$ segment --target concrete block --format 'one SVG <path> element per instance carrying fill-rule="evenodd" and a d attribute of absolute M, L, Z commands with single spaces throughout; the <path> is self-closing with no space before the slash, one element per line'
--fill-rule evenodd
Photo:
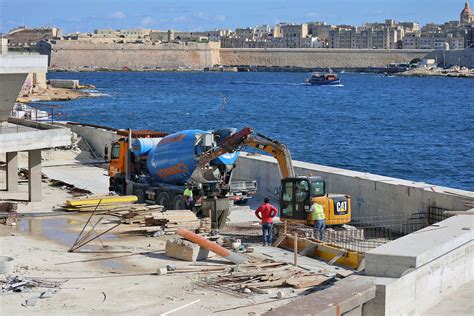
<path fill-rule="evenodd" d="M 6 154 L 6 160 L 7 164 L 6 177 L 7 191 L 17 191 L 18 189 L 18 152 L 9 152 L 7 153 Z"/>
<path fill-rule="evenodd" d="M 473 240 L 474 234 L 474 221 L 468 221 L 462 216 L 454 216 L 435 225 L 430 226 L 369 251 L 366 255 L 366 267 L 365 271 L 366 275 L 381 277 L 400 277 L 411 270 L 420 267 Z"/>
<path fill-rule="evenodd" d="M 375 291 L 374 278 L 362 276 L 351 276 L 336 283 L 327 289 L 310 294 L 297 299 L 287 304 L 274 309 L 263 314 L 275 316 L 280 315 L 316 315 L 320 316 L 333 315 L 361 315 L 362 310 L 362 306 L 375 297 Z"/>
<path fill-rule="evenodd" d="M 60 88 L 75 89 L 79 88 L 79 80 L 67 79 L 50 79 L 49 82 L 50 86 L 53 87 Z"/>
<path fill-rule="evenodd" d="M 41 165 L 41 150 L 32 150 L 28 152 L 28 178 L 29 176 L 28 185 L 29 201 L 32 202 L 41 201 L 42 193 Z"/>
<path fill-rule="evenodd" d="M 209 254 L 209 251 L 203 248 L 198 245 L 188 241 L 181 239 L 172 239 L 167 241 L 166 246 L 166 254 L 167 256 L 187 261 L 194 261 L 203 260 L 207 258 Z"/>
<path fill-rule="evenodd" d="M 376 286 L 376 298 L 363 305 L 363 315 L 418 315 L 422 314 L 443 299 L 450 295 L 465 284 L 472 282 L 473 278 L 472 270 L 474 265 L 474 242 L 471 241 L 461 246 L 454 249 L 398 278 L 374 278 L 374 282 Z"/>

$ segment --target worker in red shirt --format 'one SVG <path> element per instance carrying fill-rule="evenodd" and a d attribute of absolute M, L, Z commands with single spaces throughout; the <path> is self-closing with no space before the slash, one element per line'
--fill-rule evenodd
<path fill-rule="evenodd" d="M 272 242 L 272 231 L 273 217 L 277 216 L 278 211 L 273 205 L 269 204 L 270 199 L 266 197 L 263 204 L 255 210 L 255 215 L 261 220 L 263 236 L 263 242 L 264 246 L 271 246 Z"/>

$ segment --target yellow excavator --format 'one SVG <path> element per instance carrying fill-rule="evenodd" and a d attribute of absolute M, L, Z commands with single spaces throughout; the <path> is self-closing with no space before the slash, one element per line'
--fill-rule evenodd
<path fill-rule="evenodd" d="M 201 170 L 205 170 L 211 160 L 223 154 L 236 151 L 246 146 L 255 148 L 271 155 L 277 160 L 279 166 L 281 177 L 281 182 L 279 202 L 280 208 L 279 216 L 282 221 L 287 221 L 290 223 L 304 223 L 309 225 L 313 225 L 308 212 L 314 201 L 323 206 L 326 218 L 326 225 L 340 225 L 349 223 L 351 219 L 351 211 L 350 196 L 343 194 L 328 194 L 325 181 L 322 177 L 316 176 L 296 176 L 292 162 L 291 155 L 286 145 L 263 135 L 255 133 L 251 128 L 247 127 L 234 134 L 232 142 L 219 144 L 217 148 L 205 153 L 201 156 L 200 163 Z"/>

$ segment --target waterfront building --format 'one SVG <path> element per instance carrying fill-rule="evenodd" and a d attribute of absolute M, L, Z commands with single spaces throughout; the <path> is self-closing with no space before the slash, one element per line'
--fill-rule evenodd
<path fill-rule="evenodd" d="M 465 47 L 468 48 L 474 48 L 474 25 L 471 25 L 466 28 L 467 31 L 465 39 Z"/>
<path fill-rule="evenodd" d="M 308 25 L 304 23 L 305 24 L 293 25 L 289 25 L 291 24 L 281 26 L 281 29 L 283 41 L 286 48 L 295 48 L 310 47 L 311 40 L 307 41 L 308 33 Z"/>
<path fill-rule="evenodd" d="M 246 28 L 237 28 L 235 31 L 235 35 L 237 38 L 241 38 L 249 40 L 255 40 L 256 36 L 255 29 L 253 28 L 248 27 Z"/>

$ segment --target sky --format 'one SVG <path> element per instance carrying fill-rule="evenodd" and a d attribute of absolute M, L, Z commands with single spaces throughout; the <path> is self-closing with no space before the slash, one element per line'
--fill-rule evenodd
<path fill-rule="evenodd" d="M 315 21 L 325 21 L 329 24 L 339 24 L 360 25 L 365 22 L 381 22 L 388 18 L 400 21 L 414 21 L 423 24 L 430 22 L 442 23 L 447 21 L 459 19 L 459 15 L 464 6 L 465 0 L 75 0 L 0 0 L 0 32 L 5 33 L 9 30 L 21 25 L 29 27 L 54 26 L 62 29 L 63 33 L 78 32 L 91 32 L 95 29 L 102 28 L 122 29 L 133 28 L 146 28 L 162 30 L 172 29 L 184 31 L 202 31 L 216 29 L 234 29 L 238 27 L 249 27 L 264 24 L 274 25 L 279 22 L 288 22 L 301 23 Z"/>

